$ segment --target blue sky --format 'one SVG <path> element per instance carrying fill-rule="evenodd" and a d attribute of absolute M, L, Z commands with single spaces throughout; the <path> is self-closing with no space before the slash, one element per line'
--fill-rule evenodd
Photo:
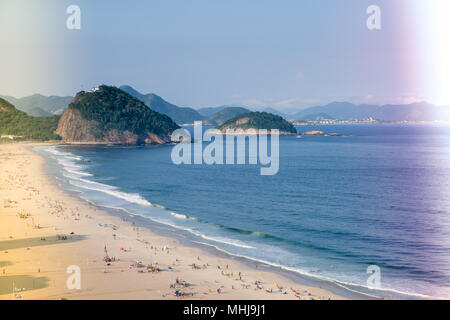
<path fill-rule="evenodd" d="M 417 24 L 410 16 L 412 0 L 357 0 L 337 1 L 333 0 L 273 1 L 258 0 L 238 1 L 231 0 L 155 1 L 66 1 L 50 0 L 44 1 L 0 0 L 0 36 L 3 40 L 0 45 L 0 69 L 4 70 L 0 82 L 0 94 L 22 96 L 36 93 L 62 95 L 74 95 L 77 91 L 103 84 L 119 85 L 128 84 L 144 93 L 153 92 L 178 105 L 200 107 L 234 103 L 258 107 L 271 106 L 286 110 L 341 100 L 364 103 L 376 103 L 405 102 L 430 98 L 417 80 L 416 70 L 422 62 L 416 53 L 421 44 L 415 35 Z M 372 4 L 380 5 L 382 12 L 382 30 L 371 31 L 366 28 L 366 8 Z M 68 30 L 64 24 L 68 16 L 65 11 L 71 3 L 81 7 L 81 30 Z"/>

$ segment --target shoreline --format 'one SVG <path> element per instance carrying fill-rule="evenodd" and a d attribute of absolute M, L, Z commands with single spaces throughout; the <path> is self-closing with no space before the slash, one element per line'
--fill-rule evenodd
<path fill-rule="evenodd" d="M 273 273 L 279 274 L 301 286 L 308 286 L 321 288 L 339 296 L 339 299 L 360 300 L 381 300 L 382 298 L 340 286 L 331 280 L 323 279 L 315 279 L 314 277 L 291 270 L 281 266 L 274 265 L 269 262 L 265 262 L 245 256 L 234 254 L 226 251 L 214 245 L 195 241 L 184 235 L 177 234 L 177 229 L 157 222 L 152 221 L 145 217 L 136 215 L 136 221 L 140 220 L 142 226 L 161 236 L 169 238 L 175 238 L 183 245 L 190 247 L 196 248 L 222 258 L 240 262 L 252 268 L 258 267 L 262 270 Z M 129 214 L 121 209 L 114 209 L 91 203 L 92 205 L 108 212 L 112 215 L 121 217 Z"/>
<path fill-rule="evenodd" d="M 180 285 L 178 292 L 186 299 L 252 299 L 256 300 L 273 299 L 311 300 L 316 299 L 347 299 L 342 296 L 314 285 L 302 285 L 265 265 L 263 269 L 250 267 L 247 263 L 233 257 L 210 252 L 204 248 L 184 244 L 178 239 L 160 235 L 148 228 L 139 226 L 130 218 L 121 218 L 86 201 L 79 199 L 56 186 L 45 170 L 45 159 L 27 147 L 52 144 L 41 143 L 0 144 L 0 159 L 2 166 L 0 190 L 3 197 L 0 209 L 0 216 L 3 222 L 0 226 L 0 299 L 14 299 L 12 287 L 17 287 L 15 299 L 184 299 L 175 296 L 175 289 L 171 287 L 177 279 L 186 281 L 186 286 Z M 79 265 L 81 272 L 81 289 L 69 290 L 66 285 L 67 279 L 70 275 L 66 273 L 68 265 Z M 116 258 L 108 265 L 103 260 L 105 246 L 111 257 Z M 154 274 L 140 265 L 151 265 L 162 270 Z M 66 236 L 68 240 L 57 240 L 57 234 Z"/>

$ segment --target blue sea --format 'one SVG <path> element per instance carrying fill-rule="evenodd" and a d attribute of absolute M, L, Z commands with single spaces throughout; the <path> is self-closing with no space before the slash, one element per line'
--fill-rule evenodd
<path fill-rule="evenodd" d="M 378 297 L 399 298 L 450 298 L 450 127 L 442 125 L 353 125 L 297 127 L 299 132 L 315 130 L 348 134 L 340 137 L 326 136 L 280 137 L 280 166 L 278 174 L 271 176 L 260 176 L 260 167 L 253 165 L 174 165 L 171 160 L 172 145 L 153 147 L 45 146 L 35 148 L 48 159 L 47 169 L 57 180 L 60 186 L 99 206 L 115 209 L 127 215 L 137 215 L 150 226 L 157 225 L 159 229 L 182 236 L 191 242 L 256 263 L 267 264 L 301 278 Z M 381 289 L 367 288 L 368 267 L 373 265 L 379 266 Z"/>

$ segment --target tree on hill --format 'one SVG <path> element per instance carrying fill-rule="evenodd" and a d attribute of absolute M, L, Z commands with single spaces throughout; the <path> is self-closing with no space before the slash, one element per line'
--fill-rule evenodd
<path fill-rule="evenodd" d="M 0 99 L 0 135 L 9 135 L 20 136 L 26 140 L 37 140 L 41 141 L 50 140 L 57 140 L 61 138 L 58 135 L 54 133 L 57 127 L 60 116 L 44 117 L 33 117 L 28 115 L 24 112 L 16 109 L 12 104 L 1 98 Z"/>
<path fill-rule="evenodd" d="M 228 129 L 265 129 L 269 130 L 274 129 L 278 129 L 280 132 L 297 133 L 295 127 L 289 122 L 284 119 L 280 116 L 265 112 L 252 112 L 248 113 L 241 114 L 225 122 L 225 123 L 217 128 L 222 131 Z"/>

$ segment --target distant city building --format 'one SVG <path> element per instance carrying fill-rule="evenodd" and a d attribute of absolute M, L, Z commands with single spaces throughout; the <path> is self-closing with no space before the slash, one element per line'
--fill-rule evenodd
<path fill-rule="evenodd" d="M 359 119 L 348 119 L 344 120 L 326 119 L 322 119 L 303 121 L 293 121 L 292 124 L 297 126 L 302 125 L 325 125 L 346 124 L 362 124 L 379 123 L 379 121 L 372 118 L 373 117 L 367 117 L 369 118 Z"/>

